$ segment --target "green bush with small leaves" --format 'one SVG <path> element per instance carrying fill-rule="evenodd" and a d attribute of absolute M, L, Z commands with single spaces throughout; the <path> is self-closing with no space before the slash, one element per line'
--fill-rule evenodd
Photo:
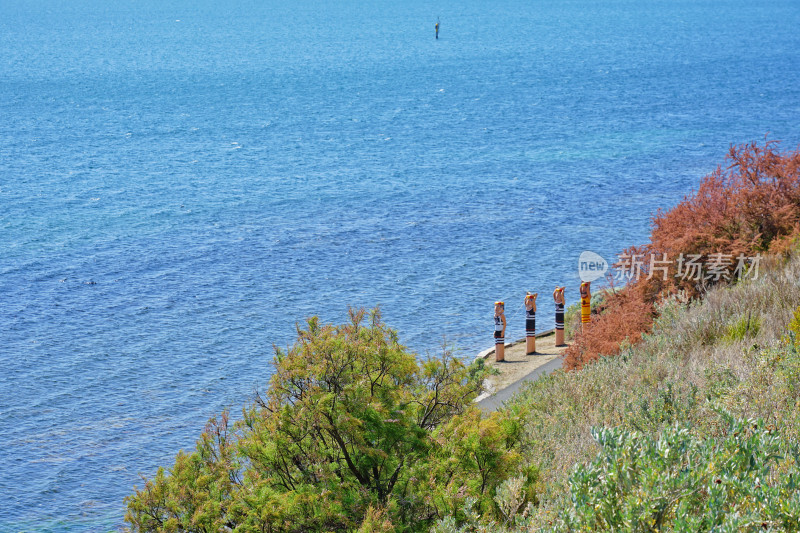
<path fill-rule="evenodd" d="M 761 421 L 732 419 L 728 414 L 723 416 L 728 427 L 721 437 L 696 437 L 688 428 L 670 427 L 657 439 L 639 433 L 616 428 L 595 429 L 593 435 L 601 449 L 596 459 L 586 466 L 578 466 L 570 479 L 571 506 L 556 529 L 560 531 L 612 530 L 643 531 L 743 531 L 760 529 L 794 531 L 800 529 L 800 452 L 796 443 L 790 443 L 780 437 L 777 430 Z"/>
<path fill-rule="evenodd" d="M 592 531 L 656 532 L 660 531 L 725 532 L 754 531 L 800 531 L 800 447 L 780 435 L 776 428 L 761 421 L 736 419 L 727 413 L 720 411 L 720 421 L 725 427 L 723 435 L 699 437 L 688 427 L 673 426 L 665 429 L 658 438 L 620 428 L 594 428 L 591 434 L 601 450 L 589 464 L 576 466 L 569 480 L 569 502 L 549 526 L 537 527 L 533 520 L 532 505 L 524 506 L 522 483 L 512 477 L 497 488 L 495 499 L 502 511 L 502 520 L 487 520 L 478 512 L 475 500 L 467 500 L 459 521 L 452 516 L 438 522 L 432 530 L 436 533 L 519 533 L 536 530 L 563 533 Z"/>
<path fill-rule="evenodd" d="M 446 514 L 457 513 L 467 499 L 474 502 L 488 519 L 511 511 L 496 505 L 492 497 L 505 480 L 524 472 L 522 505 L 534 500 L 535 469 L 523 466 L 520 452 L 521 416 L 502 412 L 484 418 L 472 400 L 479 394 L 487 368 L 479 364 L 469 368 L 446 352 L 440 357 L 420 361 L 399 342 L 396 332 L 382 323 L 378 312 L 351 311 L 351 322 L 336 326 L 309 319 L 305 328 L 298 328 L 298 341 L 287 351 L 277 350 L 274 374 L 267 392 L 244 410 L 242 419 L 230 424 L 227 414 L 210 422 L 192 453 L 179 453 L 170 469 L 161 468 L 128 498 L 126 519 L 134 532 L 222 531 L 253 532 L 364 531 L 423 531 Z"/>

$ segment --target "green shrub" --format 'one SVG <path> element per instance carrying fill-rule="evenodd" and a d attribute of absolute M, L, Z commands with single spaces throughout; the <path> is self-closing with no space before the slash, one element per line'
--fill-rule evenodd
<path fill-rule="evenodd" d="M 644 396 L 635 403 L 629 406 L 625 415 L 626 424 L 640 430 L 657 431 L 661 428 L 671 424 L 678 423 L 690 419 L 692 413 L 698 404 L 698 388 L 690 383 L 685 391 L 670 382 L 666 382 L 651 396 Z"/>
<path fill-rule="evenodd" d="M 756 336 L 759 332 L 761 323 L 759 317 L 754 315 L 750 312 L 742 315 L 735 321 L 729 325 L 721 340 L 729 344 L 747 338 Z"/>
<path fill-rule="evenodd" d="M 576 333 L 580 331 L 581 321 L 581 315 L 580 313 L 581 309 L 580 300 L 578 302 L 568 306 L 565 310 L 564 325 L 565 323 L 565 339 L 571 342 L 574 338 Z"/>
<path fill-rule="evenodd" d="M 712 364 L 704 370 L 704 375 L 708 384 L 707 393 L 707 400 L 713 400 L 728 395 L 739 384 L 739 380 L 731 368 L 717 364 Z"/>
<path fill-rule="evenodd" d="M 461 515 L 463 519 L 460 523 L 451 516 L 439 521 L 431 530 L 437 533 L 482 533 L 497 532 L 520 533 L 536 530 L 558 532 L 593 531 L 622 531 L 643 532 L 666 531 L 796 531 L 800 529 L 800 450 L 796 444 L 783 438 L 774 427 L 761 421 L 736 419 L 723 411 L 719 418 L 725 429 L 720 437 L 698 437 L 687 427 L 673 426 L 664 430 L 658 438 L 620 428 L 593 429 L 592 436 L 601 449 L 586 466 L 577 465 L 569 479 L 569 502 L 556 519 L 543 527 L 535 522 L 531 504 L 524 506 L 522 480 L 509 479 L 497 488 L 496 501 L 503 511 L 502 520 L 487 520 L 477 512 L 474 499 L 465 500 Z"/>
<path fill-rule="evenodd" d="M 603 530 L 620 531 L 737 531 L 761 529 L 795 531 L 800 527 L 800 449 L 779 437 L 776 430 L 762 422 L 735 420 L 727 416 L 727 433 L 721 438 L 697 438 L 686 428 L 667 429 L 658 440 L 637 432 L 609 428 L 592 431 L 601 449 L 596 459 L 586 466 L 578 466 L 570 480 L 572 506 L 563 516 L 556 530 L 565 531 Z"/>
<path fill-rule="evenodd" d="M 484 418 L 472 401 L 480 391 L 485 369 L 467 367 L 447 353 L 421 363 L 398 342 L 397 334 L 382 323 L 376 309 L 368 318 L 363 311 L 352 311 L 350 322 L 339 326 L 320 324 L 316 318 L 309 319 L 305 329 L 298 328 L 298 340 L 288 352 L 277 351 L 274 374 L 266 395 L 244 410 L 242 421 L 230 425 L 226 414 L 210 423 L 191 454 L 179 453 L 170 471 L 160 468 L 154 478 L 128 498 L 126 519 L 134 531 L 231 531 L 243 532 L 370 531 L 425 531 L 433 520 L 458 510 L 468 497 L 487 518 L 502 516 L 509 508 L 496 506 L 492 498 L 505 481 L 525 470 L 520 452 L 521 419 L 503 411 Z M 521 505 L 532 501 L 536 472 L 527 468 Z"/>
<path fill-rule="evenodd" d="M 749 369 L 747 379 L 740 381 L 718 397 L 715 403 L 728 410 L 738 413 L 744 413 L 766 419 L 781 427 L 788 438 L 800 442 L 800 354 L 792 345 L 777 344 L 767 348 L 749 351 L 744 359 Z"/>
<path fill-rule="evenodd" d="M 789 323 L 783 339 L 786 344 L 792 348 L 795 352 L 799 351 L 800 345 L 800 306 L 794 312 L 792 319 Z"/>

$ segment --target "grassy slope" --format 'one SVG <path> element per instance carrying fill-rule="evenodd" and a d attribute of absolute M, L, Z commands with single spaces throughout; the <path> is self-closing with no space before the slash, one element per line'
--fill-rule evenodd
<path fill-rule="evenodd" d="M 689 306 L 673 300 L 664 305 L 653 332 L 639 346 L 625 348 L 621 356 L 604 359 L 577 372 L 559 372 L 529 385 L 510 404 L 509 408 L 526 416 L 527 445 L 524 454 L 541 469 L 539 506 L 532 525 L 544 526 L 554 520 L 558 510 L 569 505 L 568 477 L 576 463 L 585 464 L 595 457 L 599 449 L 591 435 L 591 427 L 623 427 L 656 436 L 665 428 L 677 424 L 689 424 L 697 435 L 709 437 L 721 434 L 720 419 L 713 409 L 721 406 L 736 416 L 763 418 L 779 427 L 782 434 L 796 443 L 800 437 L 800 358 L 781 346 L 781 339 L 800 302 L 800 254 L 786 260 L 775 259 L 763 266 L 758 279 L 711 292 L 704 301 Z"/>

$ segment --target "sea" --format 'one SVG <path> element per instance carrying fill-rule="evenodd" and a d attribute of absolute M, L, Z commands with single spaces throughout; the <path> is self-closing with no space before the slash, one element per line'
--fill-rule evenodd
<path fill-rule="evenodd" d="M 800 3 L 796 0 L 404 0 L 231 0 L 4 0 L 0 1 L 0 521 L 0 532 L 114 531 L 124 527 L 125 497 L 183 450 L 190 450 L 208 419 L 228 408 L 234 418 L 270 380 L 274 346 L 289 347 L 307 316 L 339 324 L 347 319 L 348 307 L 380 308 L 383 318 L 419 358 L 435 357 L 447 348 L 466 360 L 491 344 L 493 301 L 505 300 L 511 338 L 522 337 L 524 291 L 539 292 L 539 329 L 553 327 L 552 289 L 565 284 L 568 304 L 577 298 L 579 254 L 591 250 L 609 261 L 624 248 L 647 241 L 652 214 L 679 202 L 724 160 L 731 145 L 773 138 L 786 150 L 800 146 Z"/>

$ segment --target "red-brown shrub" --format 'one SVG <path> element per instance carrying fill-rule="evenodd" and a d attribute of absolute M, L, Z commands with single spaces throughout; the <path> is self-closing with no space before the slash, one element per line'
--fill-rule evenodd
<path fill-rule="evenodd" d="M 731 275 L 738 262 L 736 258 L 785 252 L 795 245 L 800 237 L 800 150 L 781 153 L 777 151 L 778 141 L 766 141 L 763 146 L 752 143 L 740 146 L 732 146 L 727 157 L 731 164 L 724 170 L 720 167 L 703 179 L 697 191 L 668 211 L 659 210 L 653 218 L 650 244 L 624 250 L 623 255 L 629 257 L 637 256 L 643 259 L 642 276 L 617 293 L 611 296 L 566 352 L 565 363 L 568 369 L 579 368 L 603 355 L 616 355 L 623 340 L 638 342 L 643 333 L 651 329 L 655 313 L 655 304 L 665 296 L 682 291 L 687 297 L 698 298 L 713 284 L 735 280 L 732 274 L 729 279 L 701 276 L 700 281 L 679 275 L 677 257 L 695 255 L 707 260 L 714 253 L 731 259 Z M 663 258 L 665 253 L 669 261 L 666 273 L 660 271 L 648 279 L 650 257 Z"/>
<path fill-rule="evenodd" d="M 789 249 L 800 234 L 800 150 L 784 153 L 777 152 L 777 141 L 766 141 L 763 147 L 753 143 L 731 148 L 727 157 L 731 164 L 724 170 L 719 167 L 711 174 L 703 179 L 697 191 L 668 211 L 659 211 L 653 219 L 650 243 L 643 251 L 672 259 L 683 255 L 695 254 L 707 257 L 711 254 L 724 254 L 733 260 L 741 254 L 749 257 L 761 253 L 780 253 Z M 660 283 L 657 292 L 687 290 L 690 296 L 700 296 L 710 284 L 699 284 L 676 277 L 676 267 L 674 262 L 666 283 Z"/>
<path fill-rule="evenodd" d="M 564 363 L 566 369 L 578 369 L 602 355 L 616 355 L 622 342 L 627 339 L 630 343 L 634 344 L 640 341 L 643 333 L 651 329 L 655 315 L 653 303 L 645 301 L 639 287 L 629 286 L 616 293 L 609 293 L 598 312 L 592 315 L 592 321 L 585 325 L 582 331 L 576 334 L 574 341 L 566 351 Z"/>

